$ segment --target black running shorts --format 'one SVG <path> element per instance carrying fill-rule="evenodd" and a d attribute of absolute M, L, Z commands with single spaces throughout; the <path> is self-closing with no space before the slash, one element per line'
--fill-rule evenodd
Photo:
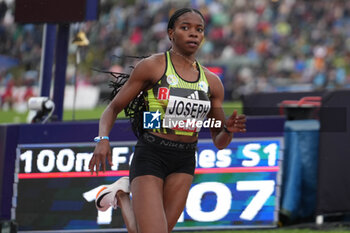
<path fill-rule="evenodd" d="M 185 143 L 168 140 L 145 132 L 138 141 L 135 147 L 135 151 L 131 162 L 129 175 L 130 183 L 136 177 L 144 175 L 153 175 L 162 179 L 165 179 L 170 173 L 186 173 L 193 176 L 195 168 L 195 154 L 197 147 L 197 142 L 193 143 Z"/>

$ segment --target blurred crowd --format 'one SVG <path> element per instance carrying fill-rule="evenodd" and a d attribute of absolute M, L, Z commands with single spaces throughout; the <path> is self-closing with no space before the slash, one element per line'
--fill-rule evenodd
<path fill-rule="evenodd" d="M 218 71 L 226 88 L 226 99 L 236 99 L 245 94 L 260 92 L 287 91 L 306 91 L 341 88 L 348 88 L 350 81 L 350 1 L 340 0 L 320 0 L 316 1 L 302 0 L 183 0 L 179 1 L 163 0 L 101 0 L 99 20 L 71 25 L 71 38 L 80 30 L 85 32 L 90 43 L 82 52 L 82 62 L 79 68 L 79 81 L 94 85 L 105 85 L 106 75 L 92 71 L 92 67 L 119 72 L 128 72 L 135 59 L 128 58 L 127 55 L 138 56 L 146 56 L 156 52 L 163 52 L 171 46 L 167 36 L 167 23 L 170 15 L 177 8 L 187 6 L 198 8 L 203 14 L 206 22 L 205 38 L 198 56 L 199 62 Z M 12 82 L 16 85 L 37 85 L 39 76 L 43 25 L 18 25 L 13 20 L 13 2 L 0 0 L 0 55 L 4 55 L 17 59 L 19 66 L 0 68 L 0 87 Z M 72 83 L 75 47 L 70 46 L 70 56 L 66 82 Z"/>

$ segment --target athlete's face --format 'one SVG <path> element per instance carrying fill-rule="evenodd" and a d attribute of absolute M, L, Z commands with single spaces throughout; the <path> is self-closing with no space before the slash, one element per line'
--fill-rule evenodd
<path fill-rule="evenodd" d="M 204 22 L 200 15 L 194 12 L 187 12 L 180 16 L 176 21 L 173 29 L 169 29 L 169 37 L 174 47 L 176 47 L 185 52 L 190 53 L 194 53 L 199 47 L 204 37 Z"/>

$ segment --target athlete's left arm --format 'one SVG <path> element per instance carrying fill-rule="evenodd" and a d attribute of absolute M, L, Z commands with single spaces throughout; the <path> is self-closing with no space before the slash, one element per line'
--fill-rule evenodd
<path fill-rule="evenodd" d="M 221 128 L 210 128 L 212 138 L 214 144 L 218 149 L 222 149 L 226 148 L 231 141 L 234 133 L 239 132 L 246 132 L 246 119 L 245 115 L 241 114 L 237 114 L 237 110 L 234 110 L 231 116 L 226 120 L 222 105 L 224 98 L 224 88 L 222 83 L 218 76 L 212 73 L 207 71 L 206 76 L 209 83 L 210 90 L 211 109 L 207 117 L 210 118 L 221 121 Z"/>

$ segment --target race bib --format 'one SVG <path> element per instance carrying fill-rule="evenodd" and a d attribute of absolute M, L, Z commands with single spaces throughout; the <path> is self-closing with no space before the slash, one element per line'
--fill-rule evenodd
<path fill-rule="evenodd" d="M 171 88 L 167 108 L 163 120 L 163 128 L 169 128 L 175 130 L 187 131 L 192 132 L 199 132 L 203 124 L 206 117 L 210 110 L 211 105 L 208 97 L 204 91 L 199 90 L 195 90 L 175 88 Z"/>

